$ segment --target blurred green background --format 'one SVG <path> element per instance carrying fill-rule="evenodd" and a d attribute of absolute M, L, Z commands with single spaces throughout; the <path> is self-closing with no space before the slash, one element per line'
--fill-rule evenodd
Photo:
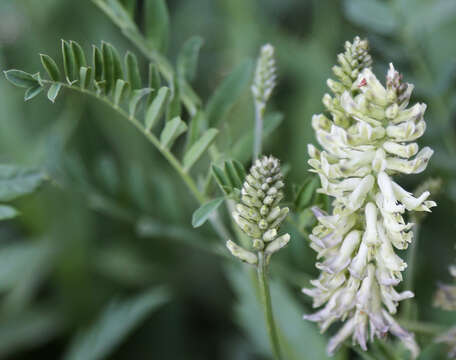
<path fill-rule="evenodd" d="M 240 265 L 205 250 L 220 242 L 209 226 L 191 229 L 191 214 L 198 206 L 166 161 L 133 127 L 96 101 L 65 91 L 52 106 L 43 95 L 24 105 L 23 92 L 1 78 L 0 83 L 0 162 L 37 166 L 46 170 L 51 178 L 38 192 L 14 203 L 23 213 L 18 219 L 0 224 L 0 358 L 11 359 L 203 359 L 270 359 L 259 308 Z M 315 141 L 310 124 L 311 115 L 322 111 L 321 97 L 327 90 L 325 82 L 345 41 L 357 35 L 369 39 L 376 72 L 381 79 L 391 61 L 407 80 L 415 85 L 414 101 L 427 102 L 427 132 L 420 141 L 436 151 L 425 174 L 397 179 L 411 191 L 428 177 L 440 177 L 444 184 L 432 214 L 425 219 L 420 233 L 414 278 L 415 299 L 410 301 L 415 318 L 444 325 L 455 324 L 456 315 L 431 307 L 437 281 L 449 281 L 448 267 L 454 260 L 456 181 L 456 2 L 452 0 L 191 0 L 169 0 L 171 34 L 166 53 L 173 63 L 184 41 L 194 34 L 204 38 L 194 89 L 205 100 L 232 69 L 247 58 L 255 58 L 261 45 L 270 42 L 276 49 L 279 82 L 267 111 L 282 111 L 284 119 L 265 144 L 265 152 L 274 154 L 290 165 L 288 201 L 292 200 L 292 184 L 301 184 L 308 173 L 306 144 Z M 60 38 L 77 40 L 87 52 L 102 40 L 112 42 L 122 53 L 128 49 L 141 54 L 91 1 L 49 0 L 1 0 L 0 5 L 0 70 L 19 68 L 32 73 L 42 70 L 38 54 L 46 53 L 60 60 Z M 314 254 L 298 231 L 291 229 L 293 236 L 290 246 L 279 255 L 277 269 L 272 268 L 274 305 L 279 313 L 279 326 L 289 331 L 289 346 L 296 348 L 296 359 L 324 359 L 325 335 L 319 335 L 315 325 L 301 321 L 301 314 L 310 311 L 310 301 L 299 291 L 315 273 Z M 229 151 L 231 142 L 253 126 L 253 109 L 248 88 L 221 128 L 225 135 L 219 140 L 221 148 Z M 445 346 L 430 344 L 430 336 L 416 334 L 424 351 L 422 359 L 445 359 Z M 340 359 L 354 359 L 358 356 L 350 350 L 341 352 Z M 81 340 L 90 329 L 101 336 L 92 336 L 92 343 Z M 209 161 L 200 163 L 195 173 L 206 171 Z M 146 0 L 138 1 L 140 10 Z"/>

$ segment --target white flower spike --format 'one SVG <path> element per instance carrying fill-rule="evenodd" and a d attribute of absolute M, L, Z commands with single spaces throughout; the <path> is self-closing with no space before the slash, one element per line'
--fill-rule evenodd
<path fill-rule="evenodd" d="M 334 197 L 332 215 L 327 214 L 318 208 L 313 208 L 319 224 L 314 228 L 310 237 L 312 247 L 318 254 L 319 261 L 315 266 L 321 270 L 320 278 L 312 281 L 313 288 L 302 291 L 313 298 L 315 308 L 324 305 L 322 310 L 303 318 L 318 322 L 323 332 L 335 321 L 346 322 L 328 344 L 328 353 L 333 354 L 343 341 L 350 337 L 365 351 L 369 339 L 383 337 L 389 332 L 401 339 L 414 358 L 418 357 L 419 349 L 412 334 L 401 328 L 391 315 L 395 314 L 399 301 L 413 297 L 413 293 L 409 291 L 398 293 L 394 288 L 402 279 L 401 273 L 408 265 L 395 253 L 394 248 L 405 249 L 412 240 L 411 223 L 406 223 L 402 216 L 407 211 L 429 211 L 436 203 L 427 199 L 431 193 L 426 191 L 416 197 L 405 190 L 392 179 L 395 174 L 415 174 L 424 171 L 433 152 L 430 148 L 426 147 L 419 151 L 415 141 L 424 133 L 426 126 L 423 118 L 426 104 L 418 104 L 408 107 L 413 86 L 402 81 L 402 77 L 391 64 L 386 77 L 386 88 L 371 71 L 371 58 L 367 52 L 367 41 L 357 38 L 351 43 L 346 43 L 344 53 L 338 56 L 339 65 L 332 68 L 339 81 L 328 80 L 328 85 L 335 96 L 324 95 L 323 102 L 331 117 L 320 114 L 313 117 L 312 124 L 322 151 L 309 144 L 310 167 L 319 175 L 321 182 L 320 192 Z"/>

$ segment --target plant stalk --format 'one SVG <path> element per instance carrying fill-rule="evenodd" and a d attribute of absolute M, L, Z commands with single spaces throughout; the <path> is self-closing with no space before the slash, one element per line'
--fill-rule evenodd
<path fill-rule="evenodd" d="M 262 151 L 263 124 L 263 120 L 265 107 L 264 103 L 257 100 L 255 102 L 255 118 L 254 139 L 253 156 L 254 160 L 258 159 Z"/>
<path fill-rule="evenodd" d="M 258 263 L 257 268 L 258 282 L 261 302 L 263 307 L 266 324 L 267 331 L 270 342 L 271 347 L 275 360 L 281 360 L 281 356 L 280 349 L 279 340 L 273 314 L 268 280 L 267 273 L 267 265 L 265 257 L 263 252 L 258 252 Z"/>

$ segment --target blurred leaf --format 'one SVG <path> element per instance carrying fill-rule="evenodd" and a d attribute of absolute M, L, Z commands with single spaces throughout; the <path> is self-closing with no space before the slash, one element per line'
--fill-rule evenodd
<path fill-rule="evenodd" d="M 59 81 L 60 79 L 60 72 L 58 67 L 54 60 L 49 56 L 45 54 L 40 54 L 42 64 L 45 69 L 49 75 L 50 79 L 54 81 Z"/>
<path fill-rule="evenodd" d="M 24 100 L 27 101 L 32 99 L 40 93 L 43 89 L 43 88 L 40 84 L 37 85 L 26 90 L 24 97 Z"/>
<path fill-rule="evenodd" d="M 5 220 L 10 219 L 15 217 L 19 214 L 17 210 L 11 206 L 5 205 L 0 204 L 0 220 Z"/>
<path fill-rule="evenodd" d="M 241 178 L 241 173 L 238 173 L 238 168 L 234 167 L 233 161 L 225 161 L 224 166 L 224 170 L 226 177 L 229 182 L 231 187 L 241 189 L 244 178 L 242 176 Z"/>
<path fill-rule="evenodd" d="M 11 69 L 13 70 L 8 70 L 4 72 L 6 79 L 14 85 L 20 87 L 27 88 L 34 87 L 40 84 L 38 82 L 32 75 L 21 70 Z"/>
<path fill-rule="evenodd" d="M 148 260 L 137 254 L 135 250 L 129 247 L 113 246 L 109 247 L 104 247 L 97 256 L 97 261 L 96 265 L 97 269 L 102 275 L 122 284 L 129 286 L 143 286 L 150 283 L 154 280 L 153 273 L 153 267 Z"/>
<path fill-rule="evenodd" d="M 129 13 L 132 18 L 134 18 L 135 11 L 137 2 L 137 0 L 119 0 L 122 5 L 124 6 L 125 10 Z"/>
<path fill-rule="evenodd" d="M 0 201 L 9 201 L 32 192 L 46 179 L 45 175 L 41 170 L 33 169 L 11 165 L 0 165 Z"/>
<path fill-rule="evenodd" d="M 187 130 L 187 125 L 178 117 L 176 117 L 171 120 L 167 122 L 160 136 L 160 141 L 163 147 L 168 148 L 172 147 L 175 140 L 183 133 Z"/>
<path fill-rule="evenodd" d="M 91 75 L 92 68 L 90 67 L 81 67 L 79 72 L 80 84 L 81 89 L 87 89 L 90 87 Z"/>
<path fill-rule="evenodd" d="M 377 0 L 345 0 L 344 9 L 346 15 L 348 19 L 356 24 L 366 28 L 371 31 L 383 34 L 391 34 L 397 29 L 397 21 L 394 13 L 391 7 L 388 3 Z"/>
<path fill-rule="evenodd" d="M 219 206 L 223 203 L 224 199 L 225 198 L 221 197 L 209 201 L 202 205 L 193 213 L 192 220 L 192 226 L 195 228 L 202 226 L 208 219 L 214 211 L 216 211 Z"/>
<path fill-rule="evenodd" d="M 176 77 L 174 77 L 172 83 L 170 83 L 171 91 L 171 95 L 170 100 L 168 103 L 166 116 L 167 120 L 171 119 L 177 116 L 180 116 L 181 112 L 181 104 L 180 91 L 179 84 Z"/>
<path fill-rule="evenodd" d="M 194 165 L 214 141 L 219 131 L 216 129 L 208 129 L 192 147 L 188 150 L 184 156 L 183 160 L 184 170 L 187 171 Z"/>
<path fill-rule="evenodd" d="M 72 341 L 63 359 L 66 360 L 98 360 L 107 358 L 115 349 L 140 323 L 144 321 L 151 311 L 155 310 L 168 300 L 168 295 L 163 288 L 151 290 L 127 300 L 121 301 L 115 301 L 108 305 L 99 318 L 92 326 L 79 333 Z"/>
<path fill-rule="evenodd" d="M 50 256 L 53 250 L 48 242 L 40 241 L 41 242 L 25 243 L 20 243 L 4 246 L 0 248 L 0 291 L 6 291 L 11 289 L 22 282 L 27 278 L 36 276 L 40 268 L 44 268 L 46 264 L 50 262 Z"/>
<path fill-rule="evenodd" d="M 149 63 L 148 82 L 148 87 L 152 88 L 155 91 L 161 87 L 161 80 L 160 73 L 159 73 L 157 65 L 152 63 Z M 148 99 L 147 104 L 149 106 L 154 99 L 154 96 L 151 94 Z"/>
<path fill-rule="evenodd" d="M 135 115 L 137 106 L 140 100 L 145 96 L 149 94 L 149 93 L 153 90 L 148 88 L 145 88 L 141 89 L 133 90 L 131 100 L 130 98 L 129 107 L 129 115 L 132 117 L 136 116 Z"/>
<path fill-rule="evenodd" d="M 162 115 L 166 107 L 166 103 L 168 100 L 170 94 L 170 90 L 166 87 L 159 88 L 159 90 L 157 95 L 153 101 L 148 108 L 146 114 L 145 123 L 145 127 L 146 131 L 151 131 L 156 122 Z"/>
<path fill-rule="evenodd" d="M 167 47 L 169 34 L 169 16 L 167 6 L 165 0 L 145 0 L 144 7 L 145 5 L 145 31 L 146 37 L 149 42 L 156 49 L 161 52 L 165 52 Z"/>
<path fill-rule="evenodd" d="M 142 84 L 137 60 L 136 55 L 132 53 L 128 50 L 125 55 L 125 64 L 127 77 L 127 81 L 129 82 L 132 89 L 137 89 L 141 88 Z"/>
<path fill-rule="evenodd" d="M 235 68 L 231 74 L 223 80 L 223 81 L 218 87 L 209 99 L 206 108 L 206 112 L 209 123 L 211 127 L 217 127 L 224 119 L 234 104 L 235 104 L 246 89 L 250 82 L 253 68 L 253 62 L 250 60 L 246 60 Z"/>
<path fill-rule="evenodd" d="M 25 350 L 31 348 L 49 341 L 62 333 L 65 328 L 64 323 L 64 316 L 53 309 L 36 308 L 12 314 L 8 314 L 0 319 L 0 358 L 5 358 L 15 352 Z"/>
<path fill-rule="evenodd" d="M 279 330 L 279 338 L 284 359 L 291 360 L 336 359 L 341 357 L 329 358 L 326 353 L 326 341 L 314 324 L 302 320 L 302 315 L 304 311 L 285 287 L 277 282 L 273 282 L 271 288 L 271 295 L 277 326 Z M 269 356 L 270 352 L 269 343 L 261 304 L 256 294 L 254 281 L 255 271 L 245 275 L 246 268 L 235 265 L 227 267 L 228 277 L 238 296 L 238 301 L 235 307 L 237 321 L 245 330 L 259 352 L 265 356 Z"/>
<path fill-rule="evenodd" d="M 55 102 L 55 100 L 59 93 L 61 89 L 62 85 L 61 83 L 53 83 L 49 88 L 47 95 L 48 99 L 53 103 Z"/>
<path fill-rule="evenodd" d="M 189 126 L 189 131 L 187 137 L 187 143 L 186 145 L 187 149 L 191 147 L 199 138 L 201 133 L 205 127 L 206 122 L 206 118 L 204 112 L 205 111 L 199 111 L 191 118 Z"/>
<path fill-rule="evenodd" d="M 194 78 L 196 73 L 199 52 L 204 42 L 202 38 L 198 36 L 194 36 L 186 41 L 182 47 L 177 60 L 177 71 L 179 76 L 191 82 Z"/>
<path fill-rule="evenodd" d="M 129 90 L 129 84 L 122 79 L 117 79 L 115 88 L 114 93 L 114 102 L 115 106 L 119 106 L 119 104 L 121 104 L 123 100 L 125 100 L 128 94 Z"/>
<path fill-rule="evenodd" d="M 311 204 L 313 196 L 315 195 L 316 191 L 320 184 L 318 176 L 310 176 L 306 178 L 306 179 L 303 185 L 299 189 L 295 199 L 295 205 L 297 212 L 307 207 Z"/>

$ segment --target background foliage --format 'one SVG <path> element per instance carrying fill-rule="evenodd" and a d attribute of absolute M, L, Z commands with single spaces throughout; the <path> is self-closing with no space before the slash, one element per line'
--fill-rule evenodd
<path fill-rule="evenodd" d="M 208 250 L 219 247 L 220 240 L 207 224 L 197 229 L 191 228 L 192 214 L 197 205 L 171 167 L 143 136 L 115 113 L 91 99 L 66 92 L 51 106 L 45 96 L 36 97 L 24 106 L 22 92 L 3 79 L 0 83 L 0 163 L 17 163 L 44 170 L 50 178 L 37 193 L 12 201 L 22 216 L 0 224 L 0 357 L 15 359 L 49 358 L 80 359 L 268 359 L 269 351 L 261 313 L 246 274 L 239 265 Z M 407 178 L 406 188 L 412 189 L 429 177 L 442 177 L 444 186 L 437 200 L 439 205 L 421 226 L 414 276 L 415 300 L 408 301 L 411 318 L 447 326 L 456 323 L 456 315 L 431 307 L 437 281 L 448 281 L 447 267 L 454 259 L 456 183 L 456 136 L 455 132 L 456 96 L 456 3 L 452 0 L 343 0 L 257 0 L 174 0 L 166 1 L 170 15 L 154 1 L 138 1 L 140 26 L 154 45 L 164 51 L 174 63 L 184 42 L 194 34 L 204 38 L 193 86 L 205 101 L 231 70 L 255 57 L 260 46 L 268 41 L 276 47 L 279 81 L 268 112 L 282 112 L 285 118 L 264 144 L 265 152 L 274 154 L 289 165 L 287 199 L 292 202 L 295 187 L 307 182 L 306 143 L 315 141 L 310 124 L 311 115 L 322 110 L 321 98 L 326 90 L 325 82 L 345 40 L 350 40 L 356 35 L 369 38 L 376 73 L 384 75 L 391 60 L 407 81 L 415 84 L 415 101 L 426 101 L 428 130 L 421 142 L 436 150 L 426 173 Z M 141 69 L 145 74 L 147 65 L 137 49 L 91 1 L 7 0 L 0 1 L 0 69 L 19 68 L 34 74 L 41 67 L 38 53 L 47 53 L 60 60 L 60 38 L 77 40 L 86 51 L 103 40 L 113 43 L 122 54 L 128 49 L 138 54 Z M 287 336 L 282 340 L 290 359 L 323 359 L 326 340 L 312 324 L 300 320 L 302 313 L 311 311 L 309 300 L 298 291 L 315 274 L 314 255 L 302 233 L 306 212 L 289 228 L 293 239 L 273 268 L 273 299 L 279 326 Z M 232 146 L 253 124 L 253 107 L 247 83 L 229 91 L 240 94 L 232 108 L 217 107 L 226 117 L 218 126 L 225 134 L 216 141 L 228 158 L 236 158 L 248 166 L 250 147 Z M 420 359 L 442 359 L 445 355 L 444 345 L 430 345 L 432 328 L 416 335 L 425 351 Z M 207 159 L 196 166 L 195 172 L 205 174 L 209 163 Z M 350 350 L 340 353 L 340 359 L 354 359 L 358 356 Z M 140 11 L 150 15 L 140 18 Z M 214 189 L 214 197 L 222 194 Z"/>

